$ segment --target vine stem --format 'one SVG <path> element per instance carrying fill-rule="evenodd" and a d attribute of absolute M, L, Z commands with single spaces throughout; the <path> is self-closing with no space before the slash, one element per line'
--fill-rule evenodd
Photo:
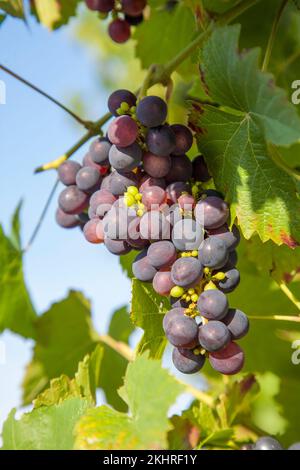
<path fill-rule="evenodd" d="M 282 291 L 295 306 L 300 312 L 300 302 L 295 296 L 292 291 L 288 288 L 286 284 L 282 282 L 282 283 L 279 284 L 279 286 Z"/>
<path fill-rule="evenodd" d="M 247 317 L 251 320 L 264 320 L 283 321 L 300 322 L 300 315 L 298 316 L 279 315 L 264 316 L 256 315 L 254 316 L 249 316 Z"/>
<path fill-rule="evenodd" d="M 277 32 L 278 30 L 280 20 L 284 10 L 289 0 L 282 0 L 282 1 L 276 14 L 273 23 L 266 50 L 262 67 L 262 71 L 266 71 L 268 67 L 271 55 L 275 41 Z"/>
<path fill-rule="evenodd" d="M 4 71 L 6 73 L 10 75 L 19 81 L 35 91 L 53 103 L 66 112 L 78 122 L 86 127 L 89 127 L 90 123 L 86 121 L 81 118 L 75 113 L 68 108 L 60 102 L 47 93 L 42 90 L 41 89 L 22 77 L 7 67 L 1 64 L 0 65 L 0 69 Z"/>

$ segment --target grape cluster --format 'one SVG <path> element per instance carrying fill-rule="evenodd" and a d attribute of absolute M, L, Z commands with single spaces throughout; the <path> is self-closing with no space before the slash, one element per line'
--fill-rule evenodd
<path fill-rule="evenodd" d="M 139 25 L 144 20 L 143 12 L 147 4 L 147 0 L 85 0 L 86 5 L 90 10 L 99 12 L 101 18 L 105 19 L 111 14 L 112 21 L 109 23 L 108 30 L 109 35 L 114 42 L 119 43 L 124 43 L 130 38 L 131 32 L 131 27 Z"/>
<path fill-rule="evenodd" d="M 234 374 L 241 370 L 244 360 L 243 351 L 236 342 L 247 333 L 249 325 L 247 316 L 241 310 L 229 308 L 226 294 L 232 292 L 240 282 L 239 272 L 236 268 L 237 258 L 236 248 L 240 238 L 238 228 L 234 225 L 229 229 L 229 208 L 219 191 L 202 188 L 211 178 L 202 155 L 198 155 L 192 162 L 186 155 L 193 145 L 193 136 L 189 128 L 180 124 L 169 125 L 166 120 L 168 111 L 166 102 L 157 96 L 146 96 L 137 102 L 136 96 L 127 90 L 117 90 L 108 98 L 108 107 L 114 118 L 108 128 L 106 137 L 101 137 L 93 142 L 81 165 L 72 161 L 67 161 L 61 165 L 58 171 L 60 181 L 66 185 L 59 197 L 59 207 L 57 213 L 57 223 L 66 228 L 82 225 L 85 238 L 92 243 L 103 243 L 110 252 L 120 256 L 134 250 L 139 251 L 132 264 L 133 275 L 139 280 L 152 283 L 153 288 L 159 295 L 170 297 L 171 309 L 164 317 L 163 326 L 167 338 L 174 347 L 173 360 L 175 367 L 183 373 L 195 373 L 201 369 L 207 356 L 213 368 L 224 374 Z"/>
<path fill-rule="evenodd" d="M 255 444 L 247 444 L 243 446 L 241 450 L 284 450 L 282 446 L 279 441 L 272 437 L 268 436 L 263 436 L 258 439 Z M 296 442 L 289 447 L 288 450 L 300 450 L 300 442 Z"/>

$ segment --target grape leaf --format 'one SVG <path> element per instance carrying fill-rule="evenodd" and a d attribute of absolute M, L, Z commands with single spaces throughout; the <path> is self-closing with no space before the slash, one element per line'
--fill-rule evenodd
<path fill-rule="evenodd" d="M 35 328 L 35 322 L 37 317 L 28 292 L 25 285 L 22 264 L 22 254 L 20 250 L 20 230 L 19 217 L 20 205 L 14 214 L 12 224 L 12 230 L 13 236 L 10 238 L 6 236 L 0 225 L 0 333 L 7 328 L 14 332 L 27 338 L 35 338 L 36 333 Z"/>
<path fill-rule="evenodd" d="M 23 382 L 23 400 L 24 404 L 28 404 L 40 393 L 48 386 L 50 380 L 64 374 L 70 377 L 74 375 L 77 369 L 79 361 L 87 354 L 91 353 L 94 349 L 98 342 L 98 337 L 91 324 L 90 303 L 78 292 L 71 291 L 68 297 L 62 301 L 52 305 L 52 307 L 37 320 L 36 325 L 37 334 L 33 357 L 31 362 L 27 367 L 26 373 Z"/>
<path fill-rule="evenodd" d="M 41 406 L 49 406 L 59 404 L 68 398 L 73 397 L 86 398 L 91 405 L 96 403 L 96 389 L 99 382 L 99 378 L 103 356 L 103 349 L 99 344 L 91 355 L 87 355 L 78 365 L 78 370 L 72 379 L 65 375 L 63 375 L 50 381 L 50 387 L 40 394 L 33 402 L 34 408 L 37 408 Z"/>
<path fill-rule="evenodd" d="M 170 60 L 190 42 L 196 32 L 196 23 L 191 9 L 182 4 L 178 4 L 171 12 L 152 9 L 149 21 L 144 21 L 136 30 L 133 37 L 136 41 L 136 55 L 141 61 L 142 68 L 147 68 L 154 63 L 164 64 Z M 191 78 L 191 73 L 196 73 L 196 68 L 189 58 L 177 70 L 178 72 Z"/>
<path fill-rule="evenodd" d="M 199 430 L 197 425 L 196 427 L 186 414 L 185 411 L 181 416 L 173 415 L 170 419 L 173 428 L 168 433 L 168 450 L 191 450 L 195 448 L 198 443 L 199 439 Z"/>
<path fill-rule="evenodd" d="M 0 9 L 4 11 L 8 14 L 15 17 L 22 19 L 24 19 L 25 18 L 24 13 L 23 0 L 0 0 Z"/>
<path fill-rule="evenodd" d="M 79 398 L 69 398 L 60 404 L 56 405 L 41 407 L 23 415 L 18 421 L 15 417 L 16 409 L 12 410 L 4 424 L 2 433 L 3 445 L 2 450 L 70 450 L 73 448 L 74 438 L 73 434 L 75 425 L 81 416 L 85 413 L 89 406 L 89 401 Z"/>
<path fill-rule="evenodd" d="M 5 15 L 0 14 L 0 27 L 4 21 L 5 20 L 7 16 Z"/>
<path fill-rule="evenodd" d="M 209 11 L 221 14 L 225 12 L 241 1 L 239 0 L 203 0 L 204 7 Z"/>
<path fill-rule="evenodd" d="M 120 256 L 120 262 L 123 272 L 130 278 L 134 277 L 133 275 L 132 268 L 132 264 L 138 252 L 134 250 L 133 250 L 128 253 L 128 254 Z"/>
<path fill-rule="evenodd" d="M 137 358 L 135 362 L 128 365 L 124 382 L 124 386 L 120 389 L 120 395 L 129 407 L 130 415 L 118 412 L 106 406 L 89 410 L 82 418 L 76 427 L 76 448 L 89 450 L 96 449 L 120 449 L 124 450 L 131 449 L 162 449 L 167 447 L 167 432 L 172 427 L 167 417 L 168 410 L 182 390 L 182 386 L 171 377 L 166 370 L 162 369 L 159 362 L 149 359 L 144 355 Z"/>
<path fill-rule="evenodd" d="M 118 388 L 122 385 L 127 365 L 127 361 L 119 354 L 107 346 L 103 344 L 104 352 L 98 384 L 104 391 L 108 403 L 114 407 L 117 411 L 126 411 L 127 407 L 124 401 L 120 397 L 117 392 Z M 129 337 L 133 330 L 133 327 L 126 307 L 119 309 L 113 314 L 110 324 L 108 334 L 116 340 L 128 343 Z"/>
<path fill-rule="evenodd" d="M 156 294 L 150 284 L 143 283 L 133 278 L 132 285 L 131 319 L 133 323 L 144 330 L 143 336 L 137 348 L 138 354 L 142 354 L 144 351 L 148 350 L 151 357 L 158 359 L 162 357 L 165 348 L 167 343 L 165 335 L 162 327 L 163 315 L 170 309 L 168 300 Z"/>
<path fill-rule="evenodd" d="M 296 194 L 296 186 L 293 178 L 283 172 L 273 161 L 270 154 L 268 143 L 279 145 L 289 145 L 299 140 L 300 134 L 300 121 L 294 108 L 287 100 L 285 93 L 274 85 L 270 74 L 263 74 L 258 67 L 259 50 L 255 49 L 242 54 L 238 52 L 238 42 L 240 27 L 236 26 L 217 28 L 205 45 L 202 56 L 202 71 L 210 96 L 224 107 L 221 109 L 208 105 L 200 107 L 196 104 L 190 116 L 191 124 L 200 131 L 197 136 L 199 149 L 203 152 L 217 187 L 226 194 L 226 198 L 231 204 L 233 218 L 237 217 L 245 238 L 249 239 L 254 233 L 258 233 L 262 241 L 272 240 L 279 245 L 284 243 L 291 247 L 296 246 L 299 240 L 300 222 L 299 201 Z"/>
<path fill-rule="evenodd" d="M 51 30 L 56 29 L 68 23 L 71 17 L 76 15 L 77 7 L 81 0 L 34 0 L 33 12 L 39 21 L 45 26 Z"/>

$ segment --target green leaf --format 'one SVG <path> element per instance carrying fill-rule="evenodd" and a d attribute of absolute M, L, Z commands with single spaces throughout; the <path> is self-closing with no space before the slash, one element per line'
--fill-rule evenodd
<path fill-rule="evenodd" d="M 147 68 L 153 63 L 164 64 L 175 57 L 174 56 L 185 48 L 193 38 L 196 32 L 196 23 L 191 9 L 182 4 L 178 4 L 171 12 L 152 9 L 149 21 L 145 21 L 135 30 L 134 38 L 136 41 L 136 55 L 141 61 L 142 68 Z M 196 73 L 196 67 L 192 64 L 191 59 L 187 59 L 176 71 L 191 78 L 191 73 Z"/>
<path fill-rule="evenodd" d="M 259 389 L 258 383 L 255 376 L 252 374 L 248 374 L 240 380 L 235 380 L 226 390 L 224 397 L 224 402 L 227 418 L 230 425 L 232 425 L 237 418 L 238 415 L 242 413 L 249 413 L 249 408 L 250 406 L 257 396 Z"/>
<path fill-rule="evenodd" d="M 13 216 L 12 238 L 8 238 L 0 225 L 0 332 L 9 329 L 14 332 L 27 338 L 34 338 L 36 334 L 35 328 L 36 314 L 24 281 L 22 262 L 22 254 L 18 247 L 20 246 L 20 232 L 19 215 L 20 205 Z"/>
<path fill-rule="evenodd" d="M 134 276 L 132 270 L 132 264 L 138 252 L 134 250 L 133 250 L 128 253 L 129 254 L 123 255 L 121 255 L 119 261 L 120 259 L 120 264 L 124 273 L 128 276 L 126 277 L 133 278 Z"/>
<path fill-rule="evenodd" d="M 208 445 L 212 447 L 228 447 L 228 443 L 232 438 L 234 433 L 233 429 L 227 428 L 229 429 L 224 429 L 218 430 L 214 432 L 208 436 L 203 440 L 201 442 L 198 448 L 200 449 L 203 447 Z"/>
<path fill-rule="evenodd" d="M 204 7 L 209 11 L 221 14 L 225 12 L 241 1 L 239 0 L 203 0 Z"/>
<path fill-rule="evenodd" d="M 143 283 L 133 278 L 132 285 L 131 318 L 134 325 L 143 329 L 144 333 L 142 338 L 137 348 L 137 353 L 141 354 L 145 351 L 149 351 L 150 357 L 157 359 L 161 358 L 165 349 L 167 342 L 162 326 L 163 316 L 170 308 L 169 303 L 167 299 L 156 294 L 150 284 Z"/>
<path fill-rule="evenodd" d="M 128 362 L 122 356 L 112 349 L 105 345 L 103 345 L 104 353 L 98 384 L 104 391 L 108 403 L 114 407 L 117 411 L 126 411 L 127 407 L 123 400 L 120 397 L 117 392 L 118 389 L 122 384 Z M 133 330 L 133 328 L 127 308 L 128 307 L 123 307 L 114 313 L 110 323 L 108 334 L 117 341 L 121 341 L 127 344 L 129 337 Z"/>
<path fill-rule="evenodd" d="M 91 405 L 96 403 L 96 390 L 99 379 L 103 354 L 103 349 L 99 344 L 91 355 L 87 355 L 78 365 L 78 370 L 73 379 L 71 379 L 65 375 L 63 375 L 50 381 L 50 387 L 40 394 L 33 402 L 35 408 L 42 406 L 49 406 L 58 404 L 71 397 L 78 397 L 87 399 Z"/>
<path fill-rule="evenodd" d="M 81 293 L 77 292 L 71 291 L 68 297 L 63 301 L 53 304 L 51 309 L 38 318 L 36 324 L 37 334 L 33 357 L 32 361 L 27 367 L 26 373 L 23 382 L 23 400 L 24 404 L 28 404 L 40 393 L 47 387 L 51 379 L 58 377 L 62 374 L 72 377 L 75 373 L 77 369 L 79 361 L 87 354 L 91 353 L 95 348 L 98 343 L 98 337 L 92 326 L 91 320 L 90 305 Z"/>
<path fill-rule="evenodd" d="M 0 14 L 0 27 L 4 21 L 5 20 L 7 16 L 5 15 Z"/>
<path fill-rule="evenodd" d="M 279 145 L 290 145 L 300 139 L 300 120 L 295 109 L 288 101 L 284 91 L 275 86 L 271 75 L 260 72 L 258 64 L 259 50 L 255 49 L 242 54 L 238 52 L 239 26 L 217 28 L 205 45 L 202 56 L 202 71 L 211 98 L 222 105 L 223 109 L 207 105 L 200 108 L 196 103 L 191 115 L 191 121 L 198 133 L 198 145 L 205 157 L 217 187 L 226 194 L 226 198 L 231 204 L 232 218 L 237 217 L 245 238 L 249 239 L 254 233 L 258 233 L 262 241 L 272 240 L 276 243 L 294 247 L 299 239 L 300 220 L 299 203 L 296 193 L 296 186 L 293 178 L 286 174 L 273 162 L 269 150 L 268 143 Z"/>
<path fill-rule="evenodd" d="M 0 8 L 8 14 L 15 17 L 23 19 L 25 17 L 24 15 L 23 0 L 0 0 Z"/>
<path fill-rule="evenodd" d="M 168 432 L 168 450 L 191 450 L 195 448 L 198 443 L 199 437 L 199 432 L 198 427 L 196 427 L 185 413 L 180 416 L 174 415 L 170 419 L 173 429 Z"/>
<path fill-rule="evenodd" d="M 78 398 L 69 398 L 60 404 L 47 407 L 42 407 L 25 414 L 18 420 L 14 419 L 16 410 L 12 410 L 4 424 L 2 433 L 3 445 L 2 450 L 72 450 L 74 442 L 74 427 L 81 416 L 85 413 L 89 406 L 88 401 Z"/>
<path fill-rule="evenodd" d="M 76 427 L 76 449 L 120 449 L 124 450 L 131 449 L 162 449 L 167 447 L 167 432 L 172 427 L 167 417 L 168 410 L 175 400 L 178 394 L 182 391 L 182 387 L 170 376 L 166 370 L 162 369 L 158 361 L 151 360 L 144 355 L 137 358 L 135 362 L 128 365 L 123 387 L 120 391 L 120 395 L 129 407 L 130 416 L 105 406 L 89 410 Z"/>
<path fill-rule="evenodd" d="M 81 0 L 35 0 L 33 12 L 34 12 L 40 22 L 45 26 L 51 30 L 56 29 L 68 23 L 71 17 L 76 15 L 77 7 Z"/>

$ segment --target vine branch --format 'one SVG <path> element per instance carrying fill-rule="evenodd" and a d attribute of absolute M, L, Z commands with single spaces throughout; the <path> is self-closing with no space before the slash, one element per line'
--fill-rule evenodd
<path fill-rule="evenodd" d="M 282 282 L 282 283 L 279 284 L 279 286 L 282 291 L 295 306 L 300 312 L 300 302 L 295 296 L 292 291 L 288 288 L 286 284 Z"/>
<path fill-rule="evenodd" d="M 252 316 L 249 316 L 247 317 L 251 320 L 262 320 L 281 321 L 300 322 L 300 314 L 299 316 L 277 315 L 264 316 L 260 315 L 256 315 Z"/>
<path fill-rule="evenodd" d="M 266 71 L 268 67 L 271 55 L 275 41 L 277 32 L 278 30 L 280 20 L 284 10 L 288 2 L 288 0 L 282 0 L 282 1 L 276 14 L 273 23 L 266 50 L 262 67 L 262 71 Z"/>

